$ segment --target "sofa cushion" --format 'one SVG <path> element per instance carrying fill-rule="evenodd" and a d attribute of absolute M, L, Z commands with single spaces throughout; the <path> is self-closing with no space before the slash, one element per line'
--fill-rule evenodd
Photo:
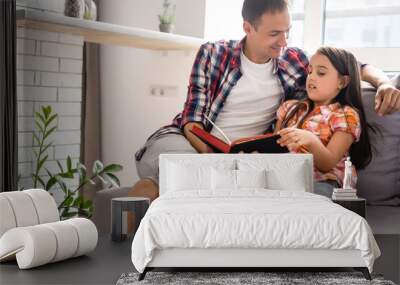
<path fill-rule="evenodd" d="M 380 128 L 378 133 L 369 132 L 371 142 L 376 151 L 373 155 L 371 163 L 364 169 L 358 171 L 358 176 L 357 187 L 359 196 L 366 198 L 369 204 L 378 205 L 400 205 L 400 112 L 388 115 L 382 117 L 378 116 L 374 109 L 376 90 L 370 85 L 363 83 L 362 90 L 362 95 L 367 121 L 371 125 Z M 392 82 L 400 89 L 400 74 L 392 79 Z"/>

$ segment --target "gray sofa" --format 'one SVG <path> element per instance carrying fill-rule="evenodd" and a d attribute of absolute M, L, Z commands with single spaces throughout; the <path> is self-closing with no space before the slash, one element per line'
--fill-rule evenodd
<path fill-rule="evenodd" d="M 377 151 L 367 168 L 358 172 L 358 178 L 357 187 L 359 195 L 367 199 L 369 205 L 366 212 L 367 220 L 370 225 L 382 253 L 381 257 L 377 259 L 374 270 L 384 275 L 386 279 L 390 279 L 396 283 L 400 283 L 400 112 L 387 116 L 379 117 L 374 110 L 374 99 L 376 92 L 373 87 L 363 84 L 363 100 L 366 112 L 368 122 L 373 125 L 378 126 L 381 133 L 371 133 L 371 141 Z M 400 89 L 400 75 L 392 79 L 393 83 Z"/>
<path fill-rule="evenodd" d="M 375 147 L 376 151 L 371 162 L 366 169 L 358 171 L 358 178 L 357 187 L 359 195 L 367 199 L 370 205 L 383 205 L 400 206 L 400 112 L 395 113 L 390 115 L 381 117 L 377 115 L 374 109 L 374 100 L 376 92 L 372 86 L 364 84 L 362 89 L 363 93 L 363 101 L 366 113 L 368 123 L 378 128 L 380 132 L 376 133 L 370 132 L 371 143 Z M 400 89 L 400 75 L 391 79 L 395 85 Z"/>

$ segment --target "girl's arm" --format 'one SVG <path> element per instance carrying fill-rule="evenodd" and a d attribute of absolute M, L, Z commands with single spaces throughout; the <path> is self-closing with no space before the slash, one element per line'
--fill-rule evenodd
<path fill-rule="evenodd" d="M 319 139 L 306 148 L 314 155 L 314 162 L 316 166 L 319 170 L 323 172 L 327 172 L 337 165 L 337 164 L 344 156 L 349 150 L 354 140 L 353 136 L 351 134 L 341 131 L 339 131 L 334 133 L 332 137 L 327 146 L 324 146 L 322 142 Z"/>
<path fill-rule="evenodd" d="M 314 164 L 321 172 L 327 172 L 333 168 L 343 157 L 349 150 L 351 145 L 355 141 L 352 135 L 343 131 L 338 131 L 333 134 L 327 146 L 322 143 L 318 137 L 308 130 L 293 128 L 284 128 L 277 133 L 281 135 L 281 139 L 277 141 L 283 146 L 287 146 L 291 150 L 300 149 L 298 148 L 305 147 L 314 157 Z"/>

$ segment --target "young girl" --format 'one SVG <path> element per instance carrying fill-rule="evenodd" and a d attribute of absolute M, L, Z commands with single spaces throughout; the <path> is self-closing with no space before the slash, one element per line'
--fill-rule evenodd
<path fill-rule="evenodd" d="M 334 188 L 342 186 L 344 171 L 344 162 L 349 155 L 353 164 L 353 188 L 356 181 L 356 174 L 355 170 L 365 167 L 370 161 L 372 157 L 371 147 L 367 130 L 368 126 L 361 100 L 360 77 L 358 63 L 352 54 L 342 49 L 327 47 L 322 47 L 311 57 L 306 85 L 308 98 L 304 100 L 290 100 L 283 103 L 277 111 L 278 119 L 275 131 L 282 136 L 278 141 L 282 146 L 287 146 L 291 152 L 308 152 L 313 154 L 315 167 L 314 176 L 315 180 L 314 189 L 315 193 L 331 197 Z"/>

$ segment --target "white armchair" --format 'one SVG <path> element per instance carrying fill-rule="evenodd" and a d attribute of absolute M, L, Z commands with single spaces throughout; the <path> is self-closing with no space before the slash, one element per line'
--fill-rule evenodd
<path fill-rule="evenodd" d="M 39 189 L 31 189 L 31 190 L 8 192 L 0 193 L 0 262 L 16 258 L 18 265 L 20 269 L 26 269 L 82 255 L 94 250 L 97 244 L 98 234 L 96 227 L 90 220 L 82 218 L 74 218 L 60 222 L 57 206 L 54 200 L 47 191 Z"/>

